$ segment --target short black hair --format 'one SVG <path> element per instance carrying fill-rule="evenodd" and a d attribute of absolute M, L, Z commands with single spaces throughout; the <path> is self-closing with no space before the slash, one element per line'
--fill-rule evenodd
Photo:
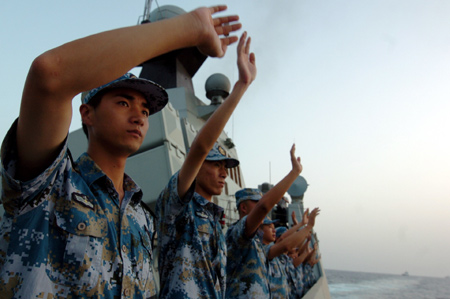
<path fill-rule="evenodd" d="M 105 94 L 106 90 L 102 90 L 96 94 L 96 95 L 86 104 L 91 106 L 95 109 L 98 107 L 104 94 Z M 89 140 L 89 137 L 87 127 L 82 120 L 82 128 L 88 140 Z"/>

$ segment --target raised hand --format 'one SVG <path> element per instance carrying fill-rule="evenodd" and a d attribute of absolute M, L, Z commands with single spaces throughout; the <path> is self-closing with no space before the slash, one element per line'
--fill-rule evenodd
<path fill-rule="evenodd" d="M 308 222 L 309 208 L 307 208 L 303 214 L 303 215 L 301 223 L 302 226 L 307 224 Z"/>
<path fill-rule="evenodd" d="M 295 210 L 294 212 L 293 210 L 291 215 L 292 221 L 294 226 L 298 224 L 298 221 L 296 217 Z"/>
<path fill-rule="evenodd" d="M 237 62 L 239 71 L 239 81 L 245 84 L 250 84 L 256 77 L 257 71 L 255 61 L 255 54 L 250 52 L 251 37 L 247 37 L 247 32 L 244 32 L 241 37 L 237 48 L 238 60 Z"/>
<path fill-rule="evenodd" d="M 295 154 L 295 144 L 293 144 L 290 151 L 292 167 L 292 170 L 298 173 L 298 176 L 302 171 L 302 167 L 300 157 L 296 157 Z"/>
<path fill-rule="evenodd" d="M 208 8 L 204 7 L 196 9 L 192 13 L 196 20 L 199 23 L 203 30 L 198 43 L 197 44 L 199 51 L 208 56 L 215 57 L 222 57 L 225 55 L 228 45 L 234 43 L 238 40 L 237 36 L 229 36 L 230 33 L 240 29 L 243 26 L 239 23 L 235 22 L 239 20 L 239 16 L 235 15 L 231 16 L 212 18 L 212 15 L 218 12 L 226 10 L 227 6 L 223 5 L 219 5 Z"/>
<path fill-rule="evenodd" d="M 306 224 L 312 228 L 313 226 L 314 228 L 315 223 L 315 219 L 318 214 L 319 216 L 320 209 L 318 208 L 316 208 L 312 210 L 308 218 L 308 224 Z"/>

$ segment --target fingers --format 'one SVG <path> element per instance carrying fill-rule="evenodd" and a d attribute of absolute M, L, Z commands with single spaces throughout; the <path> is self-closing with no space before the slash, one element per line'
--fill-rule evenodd
<path fill-rule="evenodd" d="M 295 147 L 293 146 L 290 151 L 291 160 L 294 162 L 295 160 L 296 162 L 295 151 Z"/>
<path fill-rule="evenodd" d="M 299 166 L 301 168 L 301 161 L 300 157 L 295 157 L 295 143 L 294 143 L 291 148 L 290 155 L 291 153 L 291 157 L 292 165 L 295 165 L 296 162 Z M 300 173 L 302 170 L 302 169 L 300 169 Z"/>
<path fill-rule="evenodd" d="M 219 35 L 224 35 L 225 37 L 229 36 L 230 33 L 238 30 L 242 28 L 242 24 L 241 23 L 237 23 L 231 24 L 226 23 L 221 25 L 215 26 L 216 33 Z"/>
<path fill-rule="evenodd" d="M 245 51 L 244 49 L 245 54 L 249 54 L 250 51 L 251 37 L 248 37 L 245 47 Z"/>
<path fill-rule="evenodd" d="M 251 64 L 255 65 L 256 63 L 256 58 L 254 53 L 250 53 L 249 60 Z"/>
<path fill-rule="evenodd" d="M 309 220 L 308 218 L 309 212 L 309 208 L 307 208 L 303 214 L 302 221 L 303 224 L 307 224 Z"/>
<path fill-rule="evenodd" d="M 237 40 L 238 42 L 238 38 L 235 36 L 229 36 L 231 37 L 226 37 L 221 39 L 221 41 L 223 46 L 227 46 L 236 42 Z"/>
<path fill-rule="evenodd" d="M 222 40 L 222 46 L 231 44 L 237 41 L 237 39 L 233 37 L 234 38 L 228 38 L 230 33 L 238 30 L 242 27 L 242 23 L 236 23 L 239 19 L 239 15 L 233 15 L 229 16 L 219 17 L 212 19 L 213 25 L 218 35 L 224 35 L 226 38 Z M 211 15 L 221 11 L 225 11 L 228 7 L 225 5 L 219 5 L 210 7 L 209 8 Z"/>
<path fill-rule="evenodd" d="M 229 23 L 235 22 L 239 20 L 239 16 L 237 15 L 230 15 L 232 16 L 218 17 L 213 19 L 213 22 L 214 26 L 221 26 L 225 27 L 225 26 L 229 25 Z M 238 24 L 237 22 L 236 24 Z M 230 26 L 232 26 L 231 24 Z"/>
<path fill-rule="evenodd" d="M 225 36 L 226 37 L 220 39 L 221 43 L 222 51 L 222 53 L 225 53 L 227 49 L 227 46 L 232 44 L 239 40 L 236 36 L 229 36 L 229 32 L 237 30 L 241 28 L 241 24 L 233 24 L 235 25 L 226 26 L 222 26 L 216 27 L 216 33 L 219 35 L 224 34 Z"/>
<path fill-rule="evenodd" d="M 320 210 L 317 206 L 316 209 L 315 207 L 311 213 L 312 214 L 318 215 L 320 212 Z"/>
<path fill-rule="evenodd" d="M 241 29 L 242 25 L 241 23 L 234 23 L 239 20 L 239 16 L 235 15 L 234 16 L 230 16 L 217 18 L 213 19 L 213 25 L 218 35 L 224 35 L 227 37 L 230 33 L 238 30 Z"/>
<path fill-rule="evenodd" d="M 247 35 L 247 33 L 248 32 L 244 31 L 241 36 L 239 40 L 239 41 L 237 49 L 238 54 L 242 52 L 242 50 L 244 47 Z"/>
<path fill-rule="evenodd" d="M 227 6 L 225 5 L 219 5 L 215 6 L 209 7 L 209 9 L 211 13 L 212 14 L 222 11 L 226 10 L 227 8 Z"/>
<path fill-rule="evenodd" d="M 239 40 L 238 48 L 237 49 L 238 55 L 242 55 L 242 57 L 248 57 L 248 62 L 249 60 L 250 64 L 255 65 L 256 61 L 256 58 L 254 53 L 250 53 L 249 55 L 251 43 L 251 37 L 246 38 L 248 37 L 247 32 L 244 32 L 241 36 Z"/>

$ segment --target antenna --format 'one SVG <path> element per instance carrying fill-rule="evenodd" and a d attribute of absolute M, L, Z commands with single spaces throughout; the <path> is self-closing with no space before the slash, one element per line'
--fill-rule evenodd
<path fill-rule="evenodd" d="M 269 161 L 269 184 L 271 184 L 271 161 Z"/>
<path fill-rule="evenodd" d="M 146 0 L 145 3 L 144 11 L 143 15 L 139 17 L 138 22 L 138 24 L 142 24 L 150 22 L 150 16 L 151 6 L 152 0 Z"/>

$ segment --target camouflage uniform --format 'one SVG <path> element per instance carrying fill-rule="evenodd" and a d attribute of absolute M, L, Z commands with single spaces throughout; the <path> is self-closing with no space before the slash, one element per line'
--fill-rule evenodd
<path fill-rule="evenodd" d="M 2 197 L 5 210 L 5 215 L 0 228 L 0 292 L 5 298 L 146 298 L 156 295 L 156 286 L 153 273 L 151 240 L 154 232 L 151 215 L 141 205 L 142 190 L 127 176 L 124 177 L 124 197 L 120 207 L 118 195 L 111 181 L 87 154 L 82 155 L 76 163 L 72 161 L 66 142 L 57 158 L 42 174 L 26 183 L 13 179 L 17 160 L 15 143 L 17 121 L 8 133 L 2 146 L 1 156 L 2 162 Z"/>
<path fill-rule="evenodd" d="M 262 245 L 260 237 L 256 234 L 251 238 L 245 237 L 245 225 L 247 216 L 244 217 L 230 226 L 226 234 L 227 248 L 228 252 L 227 261 L 227 287 L 226 298 L 270 298 L 269 284 L 267 278 L 268 274 L 266 264 L 266 257 Z"/>
<path fill-rule="evenodd" d="M 226 250 L 225 241 L 219 221 L 223 213 L 223 209 L 194 192 L 195 184 L 191 186 L 184 199 L 180 199 L 177 192 L 178 178 L 177 172 L 170 180 L 167 186 L 160 195 L 157 202 L 156 211 L 158 218 L 157 228 L 158 232 L 159 266 L 161 291 L 160 298 L 223 298 L 225 291 L 225 278 Z"/>
<path fill-rule="evenodd" d="M 289 292 L 285 269 L 283 264 L 280 261 L 279 257 L 276 257 L 269 261 L 268 262 L 268 277 L 271 295 L 271 298 L 279 299 L 283 299 L 288 298 Z M 266 255 L 267 256 L 271 247 L 275 244 L 273 243 L 267 245 L 263 245 Z"/>
<path fill-rule="evenodd" d="M 304 290 L 305 293 L 309 291 L 309 290 L 315 283 L 317 279 L 313 270 L 313 269 L 309 263 L 304 263 L 303 266 L 303 284 L 305 289 Z"/>
<path fill-rule="evenodd" d="M 285 271 L 289 288 L 289 298 L 301 298 L 303 294 L 303 288 L 302 277 L 299 275 L 302 273 L 297 270 L 302 268 L 300 264 L 297 268 L 293 265 L 293 261 L 288 255 L 284 254 L 279 257 L 281 264 L 285 266 Z"/>
<path fill-rule="evenodd" d="M 306 293 L 305 288 L 306 288 L 304 279 L 303 264 L 301 264 L 295 268 L 296 272 L 296 276 L 298 281 L 298 284 L 301 285 L 301 290 L 299 290 L 298 289 L 297 294 L 300 298 Z"/>

